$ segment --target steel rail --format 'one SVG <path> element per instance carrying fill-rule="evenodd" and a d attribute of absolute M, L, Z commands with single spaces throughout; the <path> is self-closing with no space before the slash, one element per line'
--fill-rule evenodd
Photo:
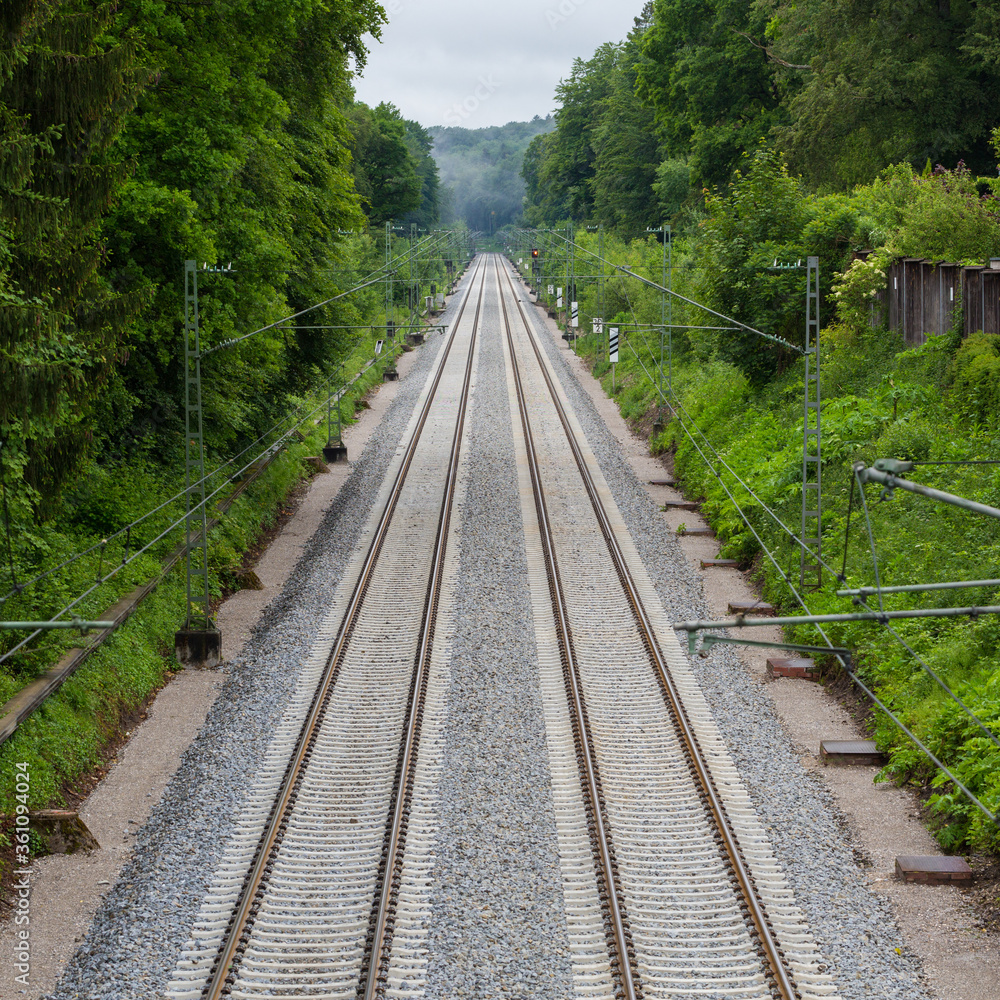
<path fill-rule="evenodd" d="M 622 904 L 619 899 L 611 839 L 605 820 L 595 751 L 592 746 L 582 688 L 582 683 L 571 631 L 567 600 L 562 586 L 550 519 L 542 485 L 538 459 L 508 313 L 502 287 L 498 287 L 501 308 L 512 365 L 512 371 L 536 510 L 552 605 L 576 737 L 579 741 L 585 790 L 589 804 L 594 844 L 602 869 L 601 876 L 606 888 L 605 900 L 611 931 L 612 971 L 619 977 L 625 1000 L 641 1000 L 634 963 L 634 951 Z"/>
<path fill-rule="evenodd" d="M 364 983 L 364 1000 L 373 1000 L 384 991 L 390 954 L 390 919 L 394 909 L 393 896 L 401 878 L 405 843 L 404 825 L 411 801 L 415 767 L 432 650 L 437 607 L 444 573 L 448 536 L 461 456 L 461 449 L 480 318 L 486 282 L 486 268 L 484 264 L 480 294 L 475 314 L 449 461 L 425 603 L 405 728 L 402 754 L 398 765 L 394 801 L 387 830 L 381 888 L 372 914 L 368 959 L 363 963 L 360 981 Z"/>
<path fill-rule="evenodd" d="M 330 653 L 275 800 L 264 826 L 251 867 L 245 879 L 202 996 L 206 1000 L 217 1000 L 228 993 L 234 982 L 234 964 L 245 951 L 253 915 L 274 852 L 284 834 L 304 768 L 310 756 L 315 732 L 322 723 L 330 696 L 339 674 L 341 663 L 364 600 L 389 527 L 466 308 L 471 298 L 475 274 L 455 320 L 438 367 L 363 563 L 333 648 Z"/>
<path fill-rule="evenodd" d="M 548 369 L 544 362 L 540 346 L 515 290 L 509 274 L 505 268 L 504 275 L 512 293 L 540 369 L 549 391 L 620 580 L 625 591 L 682 739 L 687 748 L 690 763 L 703 793 L 758 936 L 758 941 L 771 972 L 773 983 L 781 1000 L 797 1000 L 799 994 L 783 960 L 780 947 L 771 929 L 764 905 L 758 895 L 710 770 L 656 637 L 655 633 L 588 467 Z"/>

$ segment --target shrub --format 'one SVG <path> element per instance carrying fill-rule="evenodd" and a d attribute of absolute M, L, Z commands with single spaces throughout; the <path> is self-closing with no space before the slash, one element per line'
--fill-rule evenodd
<path fill-rule="evenodd" d="M 985 334 L 980 331 L 971 335 L 958 349 L 952 364 L 952 401 L 955 411 L 962 417 L 981 427 L 995 424 L 1000 414 L 1000 335 Z"/>

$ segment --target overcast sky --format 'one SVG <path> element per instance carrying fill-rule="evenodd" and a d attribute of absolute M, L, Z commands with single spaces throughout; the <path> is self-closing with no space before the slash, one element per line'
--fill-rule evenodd
<path fill-rule="evenodd" d="M 560 80 L 569 74 L 574 57 L 589 58 L 601 43 L 624 39 L 642 8 L 643 0 L 402 0 L 382 0 L 390 21 L 383 29 L 381 43 L 369 38 L 370 54 L 363 75 L 355 79 L 357 98 L 372 107 L 385 100 L 399 107 L 405 117 L 427 125 L 457 125 L 475 128 L 544 116 L 555 109 L 554 90 Z"/>

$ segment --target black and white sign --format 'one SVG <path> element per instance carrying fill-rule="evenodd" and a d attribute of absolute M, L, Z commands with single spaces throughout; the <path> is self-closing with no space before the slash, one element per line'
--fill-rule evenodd
<path fill-rule="evenodd" d="M 571 325 L 575 328 L 579 326 L 579 310 L 577 301 L 573 301 L 571 304 Z"/>
<path fill-rule="evenodd" d="M 615 327 L 609 327 L 609 362 L 613 364 L 618 363 L 619 345 L 619 328 Z"/>
<path fill-rule="evenodd" d="M 384 344 L 384 340 L 380 339 L 375 341 L 375 355 L 378 356 L 381 354 Z"/>

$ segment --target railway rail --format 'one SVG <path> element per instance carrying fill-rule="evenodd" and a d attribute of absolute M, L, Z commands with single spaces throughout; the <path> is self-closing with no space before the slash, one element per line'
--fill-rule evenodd
<path fill-rule="evenodd" d="M 171 984 L 171 997 L 379 997 L 420 976 L 419 949 L 408 936 L 431 880 L 433 825 L 412 813 L 423 751 L 424 711 L 436 642 L 469 398 L 487 296 L 498 297 L 541 680 L 575 994 L 594 998 L 727 997 L 767 1000 L 812 1000 L 836 993 L 681 651 L 503 260 L 480 256 L 391 478 L 378 501 L 357 564 L 320 631 L 302 679 Z"/>

